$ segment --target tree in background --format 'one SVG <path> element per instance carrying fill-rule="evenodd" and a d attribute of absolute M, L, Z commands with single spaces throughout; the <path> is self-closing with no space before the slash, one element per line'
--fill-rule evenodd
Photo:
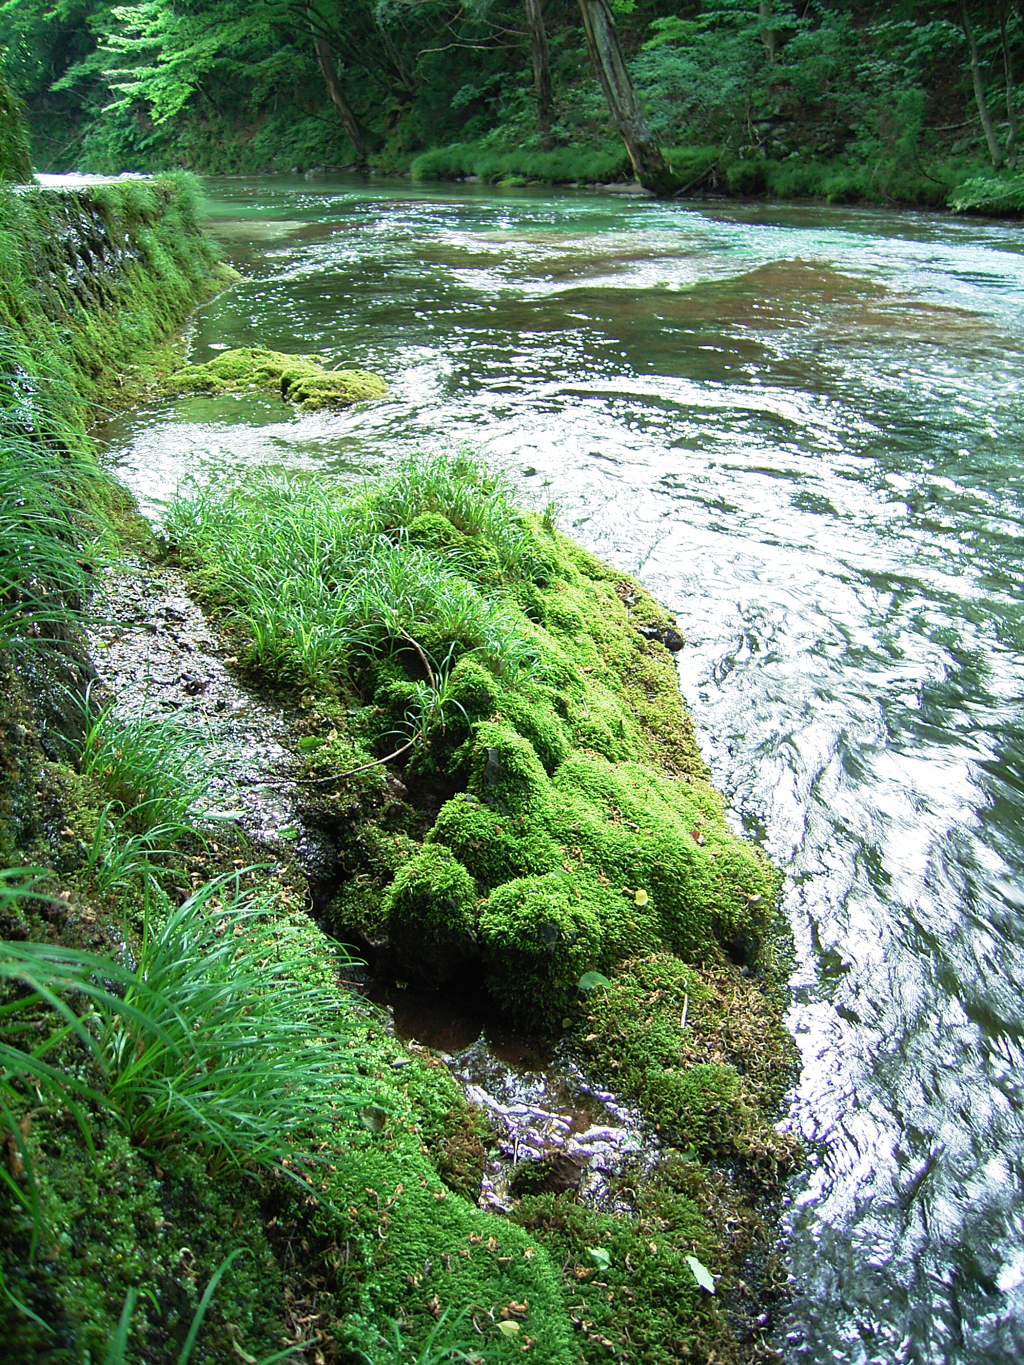
<path fill-rule="evenodd" d="M 994 169 L 999 170 L 1003 163 L 1003 155 L 988 107 L 981 69 L 981 61 L 974 27 L 971 21 L 966 0 L 959 0 L 960 21 L 964 31 L 968 47 L 970 68 L 975 99 L 983 131 Z"/>
<path fill-rule="evenodd" d="M 679 188 L 679 182 L 667 164 L 641 110 L 616 31 L 607 0 L 578 0 L 588 45 L 611 116 L 622 138 L 637 178 L 642 185 L 659 195 L 669 195 Z M 629 0 L 618 0 L 622 8 L 633 8 Z"/>
<path fill-rule="evenodd" d="M 1011 28 L 1014 20 L 1019 28 L 1021 19 L 1020 4 L 1015 4 L 1012 13 L 1008 0 L 996 0 L 994 5 L 987 3 L 976 7 L 976 19 L 972 22 L 971 7 L 963 0 L 958 0 L 959 19 L 966 38 L 974 98 L 993 169 L 999 171 L 1005 163 L 1011 171 L 1016 168 L 1018 149 L 1017 90 Z M 1005 153 L 989 109 L 984 74 L 985 63 L 981 54 L 977 26 L 978 22 L 989 25 L 987 31 L 988 45 L 993 47 L 996 34 L 1005 81 L 1005 98 L 1007 114 L 1007 131 Z"/>
<path fill-rule="evenodd" d="M 554 144 L 551 132 L 554 108 L 550 63 L 550 55 L 541 0 L 524 0 L 532 63 L 537 114 L 537 123 L 543 150 L 550 150 Z"/>
<path fill-rule="evenodd" d="M 0 71 L 0 181 L 7 180 L 23 182 L 32 179 L 32 171 L 28 143 L 20 106 L 7 85 L 2 71 Z"/>

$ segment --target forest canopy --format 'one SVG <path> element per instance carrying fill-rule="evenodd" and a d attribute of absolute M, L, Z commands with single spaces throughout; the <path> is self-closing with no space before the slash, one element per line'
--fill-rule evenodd
<path fill-rule="evenodd" d="M 1021 103 L 1016 74 L 1024 67 L 1023 0 L 957 0 L 944 4 L 880 3 L 875 0 L 311 0 L 180 0 L 111 4 L 96 0 L 5 0 L 0 5 L 0 41 L 8 83 L 27 107 L 36 166 L 47 169 L 146 170 L 183 166 L 206 173 L 353 167 L 436 176 L 586 181 L 634 174 L 660 193 L 699 189 L 942 204 L 979 179 L 991 194 L 1024 202 L 1017 166 Z"/>

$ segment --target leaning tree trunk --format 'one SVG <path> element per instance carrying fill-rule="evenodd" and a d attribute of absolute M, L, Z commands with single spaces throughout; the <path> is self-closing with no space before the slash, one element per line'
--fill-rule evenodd
<path fill-rule="evenodd" d="M 1003 156 L 988 109 L 981 75 L 980 62 L 975 34 L 967 11 L 966 0 L 960 0 L 961 21 L 968 43 L 971 71 L 976 102 L 994 170 L 1000 169 L 1003 163 Z"/>
<path fill-rule="evenodd" d="M 553 144 L 551 129 L 553 113 L 553 99 L 548 45 L 542 10 L 542 0 L 525 0 L 526 15 L 533 67 L 538 126 L 541 136 L 542 150 L 549 151 Z"/>
<path fill-rule="evenodd" d="M 1006 148 L 1006 162 L 1011 171 L 1016 169 L 1018 157 L 1019 137 L 1016 109 L 1016 82 L 1011 50 L 1007 37 L 1006 14 L 1007 7 L 1005 2 L 1000 4 L 999 20 L 1006 86 L 1006 97 L 1008 121 L 1008 128 Z"/>
<path fill-rule="evenodd" d="M 330 42 L 319 26 L 319 22 L 312 9 L 308 9 L 307 14 L 313 39 L 315 54 L 331 100 L 337 110 L 341 123 L 353 146 L 357 169 L 363 170 L 367 163 L 368 151 L 365 131 L 356 115 L 346 100 L 338 77 Z"/>
<path fill-rule="evenodd" d="M 591 55 L 612 116 L 625 145 L 637 178 L 641 184 L 661 197 L 667 197 L 679 187 L 641 113 L 606 0 L 578 0 Z"/>

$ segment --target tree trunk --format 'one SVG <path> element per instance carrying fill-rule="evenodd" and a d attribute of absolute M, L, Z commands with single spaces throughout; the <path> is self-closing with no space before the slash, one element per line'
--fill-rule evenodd
<path fill-rule="evenodd" d="M 636 176 L 640 183 L 660 197 L 668 197 L 679 187 L 642 116 L 606 0 L 578 0 L 591 55 L 612 116 L 625 145 Z"/>
<path fill-rule="evenodd" d="M 525 0 L 526 17 L 529 35 L 534 76 L 538 128 L 540 132 L 542 149 L 548 152 L 552 146 L 551 128 L 553 112 L 553 101 L 549 52 L 542 10 L 542 0 Z"/>
<path fill-rule="evenodd" d="M 1006 32 L 1007 7 L 1005 1 L 1000 4 L 999 20 L 1006 86 L 1006 97 L 1008 120 L 1008 130 L 1006 148 L 1006 162 L 1011 171 L 1016 169 L 1018 157 L 1019 134 L 1016 111 L 1016 83 L 1011 51 Z"/>
<path fill-rule="evenodd" d="M 769 27 L 770 13 L 770 5 L 769 0 L 759 0 L 759 7 L 760 35 L 769 63 L 774 62 L 777 52 L 778 32 Z"/>
<path fill-rule="evenodd" d="M 356 115 L 346 100 L 337 74 L 331 44 L 319 26 L 319 22 L 312 9 L 308 9 L 307 14 L 313 39 L 316 57 L 331 100 L 338 112 L 340 120 L 354 148 L 356 169 L 364 169 L 367 163 L 367 143 L 365 131 Z"/>
<path fill-rule="evenodd" d="M 965 0 L 960 0 L 960 11 L 962 24 L 968 44 L 973 85 L 977 107 L 994 169 L 999 170 L 1003 163 L 1003 156 L 987 106 L 981 75 L 979 54 L 973 28 L 970 21 Z"/>

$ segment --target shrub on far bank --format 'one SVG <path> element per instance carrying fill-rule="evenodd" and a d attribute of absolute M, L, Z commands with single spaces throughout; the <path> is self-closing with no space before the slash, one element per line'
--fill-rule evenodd
<path fill-rule="evenodd" d="M 490 184 L 517 178 L 551 184 L 579 182 L 586 183 L 613 181 L 631 174 L 628 158 L 621 144 L 610 142 L 600 147 L 561 147 L 548 152 L 532 149 L 497 149 L 482 143 L 453 144 L 446 147 L 431 149 L 414 158 L 410 165 L 413 180 L 454 180 L 475 176 Z"/>
<path fill-rule="evenodd" d="M 949 195 L 949 207 L 956 212 L 1018 216 L 1024 213 L 1024 170 L 1010 174 L 1000 175 L 992 173 L 971 178 L 958 185 Z"/>

